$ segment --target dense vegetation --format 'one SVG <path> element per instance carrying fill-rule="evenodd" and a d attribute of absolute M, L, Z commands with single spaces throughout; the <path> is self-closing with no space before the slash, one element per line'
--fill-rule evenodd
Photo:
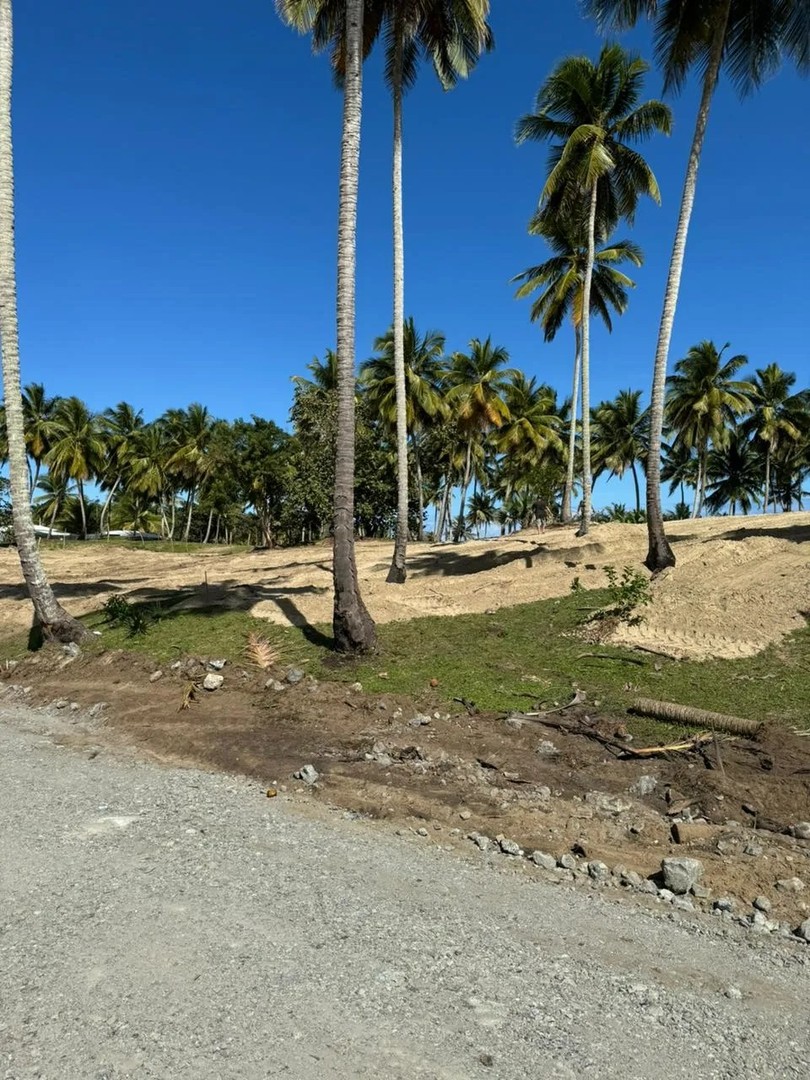
<path fill-rule="evenodd" d="M 148 423 L 134 406 L 124 402 L 95 415 L 77 398 L 50 398 L 38 383 L 24 390 L 26 439 L 36 521 L 45 527 L 82 536 L 120 530 L 160 534 L 162 538 L 216 543 L 295 544 L 328 536 L 331 523 L 337 417 L 335 355 L 310 363 L 309 378 L 296 377 L 289 432 L 259 417 L 231 422 L 215 418 L 202 404 L 171 410 Z M 570 405 L 551 388 L 509 366 L 508 352 L 489 341 L 473 340 L 466 351 L 448 354 L 441 332 L 420 333 L 410 319 L 404 326 L 411 475 L 409 525 L 413 537 L 461 539 L 497 527 L 504 533 L 532 524 L 538 500 L 559 516 L 566 486 Z M 746 373 L 746 360 L 706 341 L 695 346 L 677 365 L 669 384 L 663 476 L 677 502 L 673 516 L 790 509 L 801 504 L 810 465 L 810 391 L 795 391 L 795 376 L 772 364 Z M 360 537 L 393 537 L 396 517 L 394 374 L 391 331 L 377 340 L 375 354 L 361 368 L 357 387 L 356 528 Z M 647 425 L 639 390 L 625 390 L 591 409 L 593 479 L 630 473 L 634 479 L 634 504 L 604 506 L 597 519 L 641 521 Z M 576 434 L 575 473 L 581 472 L 580 438 Z"/>

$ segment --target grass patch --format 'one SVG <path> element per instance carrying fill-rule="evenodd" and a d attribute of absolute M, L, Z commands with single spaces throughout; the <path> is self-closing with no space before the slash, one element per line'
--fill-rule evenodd
<path fill-rule="evenodd" d="M 157 541 L 143 541 L 118 537 L 83 541 L 41 537 L 38 541 L 39 548 L 44 551 L 53 551 L 62 550 L 77 551 L 101 548 L 118 548 L 131 551 L 146 551 L 161 554 L 204 554 L 208 556 L 223 556 L 248 553 L 253 549 L 246 545 L 225 545 L 165 540 Z"/>
<path fill-rule="evenodd" d="M 610 601 L 609 591 L 599 590 L 499 610 L 496 615 L 473 614 L 448 617 L 429 617 L 379 626 L 380 652 L 372 658 L 337 666 L 328 648 L 317 640 L 329 637 L 329 627 L 306 629 L 279 626 L 237 610 L 172 611 L 170 597 L 159 604 L 143 604 L 149 625 L 144 633 L 131 634 L 125 626 L 109 624 L 101 611 L 86 618 L 89 628 L 101 631 L 100 645 L 147 654 L 162 664 L 184 654 L 239 662 L 249 633 L 257 631 L 279 650 L 281 664 L 297 664 L 319 679 L 361 683 L 369 693 L 403 693 L 418 699 L 428 696 L 448 704 L 461 696 L 486 711 L 526 710 L 533 702 L 565 703 L 575 686 L 584 689 L 596 712 L 624 718 L 636 735 L 655 739 L 679 729 L 638 718 L 626 719 L 626 711 L 635 697 L 646 696 L 760 720 L 777 719 L 795 725 L 810 726 L 806 701 L 810 682 L 810 628 L 799 631 L 754 657 L 742 660 L 672 661 L 624 649 L 586 644 L 575 632 L 597 607 Z M 26 641 L 19 636 L 0 643 L 0 659 L 21 656 Z M 642 665 L 582 656 L 585 652 L 605 653 L 618 658 L 642 660 Z"/>

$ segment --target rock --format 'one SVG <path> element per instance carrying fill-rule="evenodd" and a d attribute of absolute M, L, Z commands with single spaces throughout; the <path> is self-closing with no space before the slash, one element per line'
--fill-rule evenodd
<path fill-rule="evenodd" d="M 312 786 L 319 780 L 319 774 L 315 768 L 310 763 L 304 766 L 294 774 L 294 778 L 304 781 L 307 785 Z"/>
<path fill-rule="evenodd" d="M 764 913 L 760 911 L 755 911 L 750 917 L 749 921 L 751 928 L 756 929 L 767 930 L 768 919 Z"/>
<path fill-rule="evenodd" d="M 74 713 L 80 711 L 80 705 L 76 701 L 70 703 L 70 711 Z"/>
<path fill-rule="evenodd" d="M 674 896 L 671 902 L 673 907 L 684 910 L 694 911 L 694 904 L 689 898 Z"/>
<path fill-rule="evenodd" d="M 806 840 L 810 840 L 810 822 L 799 822 L 792 826 L 790 830 L 792 836 L 799 839 Z"/>
<path fill-rule="evenodd" d="M 630 870 L 626 870 L 620 874 L 620 880 L 622 884 L 630 888 L 639 889 L 642 885 L 643 880 L 637 872 Z"/>
<path fill-rule="evenodd" d="M 592 861 L 587 864 L 587 870 L 589 875 L 594 881 L 601 882 L 606 882 L 612 876 L 609 868 L 604 862 L 598 861 Z"/>
<path fill-rule="evenodd" d="M 468 839 L 472 840 L 480 850 L 486 852 L 490 850 L 492 846 L 491 838 L 479 833 L 475 832 L 468 835 Z"/>
<path fill-rule="evenodd" d="M 759 895 L 753 901 L 753 906 L 758 910 L 766 913 L 770 911 L 772 907 L 771 901 L 767 897 Z"/>
<path fill-rule="evenodd" d="M 546 870 L 550 871 L 556 869 L 557 865 L 557 860 L 551 855 L 535 849 L 530 858 L 532 862 L 536 865 Z"/>
<path fill-rule="evenodd" d="M 804 890 L 806 884 L 799 878 L 794 876 L 790 878 L 777 880 L 775 886 L 779 891 L 784 892 L 798 893 Z"/>
<path fill-rule="evenodd" d="M 293 685 L 301 682 L 304 678 L 304 672 L 296 668 L 292 667 L 287 670 L 285 678 L 288 683 Z"/>
<path fill-rule="evenodd" d="M 743 995 L 741 991 L 738 987 L 734 986 L 729 986 L 725 991 L 725 996 L 732 1000 L 741 1000 Z"/>
<path fill-rule="evenodd" d="M 206 691 L 215 691 L 221 688 L 224 682 L 224 678 L 221 674 L 210 673 L 205 676 L 202 685 Z"/>
<path fill-rule="evenodd" d="M 578 861 L 575 856 L 567 853 L 559 857 L 558 862 L 559 867 L 572 871 L 578 869 Z"/>
<path fill-rule="evenodd" d="M 543 800 L 551 798 L 551 789 L 545 785 L 541 785 L 537 788 L 536 788 L 534 793 L 537 798 Z"/>
<path fill-rule="evenodd" d="M 662 861 L 662 870 L 665 886 L 677 895 L 685 895 L 700 880 L 704 871 L 703 865 L 699 860 L 691 858 L 667 858 Z"/>
<path fill-rule="evenodd" d="M 619 814 L 631 809 L 631 804 L 617 796 L 602 792 L 593 791 L 586 794 L 585 799 L 586 803 L 593 805 L 596 809 L 606 813 L 610 813 Z"/>
<path fill-rule="evenodd" d="M 463 820 L 469 820 L 472 816 L 472 812 L 468 810 L 464 810 L 459 813 L 459 817 Z"/>
<path fill-rule="evenodd" d="M 70 642 L 62 645 L 62 651 L 65 655 L 74 658 L 81 656 L 81 648 L 76 642 Z"/>
<path fill-rule="evenodd" d="M 58 710 L 62 710 L 68 708 L 69 704 L 69 701 L 65 699 L 60 699 L 54 702 L 54 708 Z"/>
<path fill-rule="evenodd" d="M 521 730 L 524 726 L 525 723 L 524 720 L 518 717 L 508 717 L 505 722 L 508 727 L 514 730 Z"/>
<path fill-rule="evenodd" d="M 810 942 L 810 919 L 806 919 L 797 929 L 797 935 L 804 941 Z"/>
<path fill-rule="evenodd" d="M 426 837 L 429 835 L 428 831 L 426 827 L 420 827 L 417 829 L 417 833 L 419 836 Z"/>
<path fill-rule="evenodd" d="M 536 752 L 542 756 L 550 757 L 559 755 L 559 751 L 555 745 L 549 740 L 542 740 L 538 746 Z"/>
<path fill-rule="evenodd" d="M 350 690 L 355 693 L 361 693 L 363 689 L 362 683 L 356 682 L 350 685 Z"/>
<path fill-rule="evenodd" d="M 659 892 L 655 882 L 649 879 L 642 879 L 641 883 L 638 887 L 638 891 L 644 894 L 655 895 Z"/>
<path fill-rule="evenodd" d="M 264 685 L 265 689 L 272 690 L 276 692 L 282 692 L 286 690 L 285 684 L 273 678 L 269 678 Z"/>
<path fill-rule="evenodd" d="M 743 849 L 743 854 L 754 857 L 762 856 L 763 851 L 763 847 L 750 841 Z"/>
<path fill-rule="evenodd" d="M 713 910 L 720 912 L 733 912 L 735 905 L 734 900 L 728 897 L 723 897 L 715 899 L 713 906 Z"/>
<path fill-rule="evenodd" d="M 177 660 L 170 665 L 171 670 L 176 670 L 174 671 L 180 670 L 183 666 L 183 660 Z"/>
<path fill-rule="evenodd" d="M 494 1059 L 492 1055 L 488 1053 L 482 1053 L 479 1057 L 479 1062 L 482 1066 L 489 1067 L 494 1067 Z"/>
<path fill-rule="evenodd" d="M 408 722 L 410 726 L 415 727 L 426 726 L 431 723 L 431 718 L 424 714 L 417 714 Z"/>
<path fill-rule="evenodd" d="M 692 886 L 692 894 L 699 899 L 709 899 L 711 895 L 711 890 L 707 887 L 696 884 Z"/>
<path fill-rule="evenodd" d="M 225 666 L 227 662 L 225 659 L 216 659 L 214 660 L 210 660 L 207 665 L 211 670 L 216 671 L 221 671 Z"/>
<path fill-rule="evenodd" d="M 659 898 L 665 901 L 670 902 L 675 899 L 675 895 L 673 891 L 667 888 L 661 888 L 657 890 Z"/>
<path fill-rule="evenodd" d="M 154 683 L 158 681 L 163 676 L 163 672 L 160 670 L 152 672 L 149 678 L 150 683 Z"/>
<path fill-rule="evenodd" d="M 658 779 L 654 776 L 646 774 L 639 777 L 629 788 L 629 793 L 636 796 L 641 797 L 651 794 L 656 788 L 658 784 Z"/>
<path fill-rule="evenodd" d="M 505 837 L 499 836 L 496 839 L 502 852 L 511 856 L 523 856 L 523 851 L 516 842 Z"/>

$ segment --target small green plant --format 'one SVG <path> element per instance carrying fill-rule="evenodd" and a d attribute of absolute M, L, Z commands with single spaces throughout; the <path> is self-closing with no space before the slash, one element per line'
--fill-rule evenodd
<path fill-rule="evenodd" d="M 608 580 L 609 605 L 597 613 L 595 618 L 603 620 L 611 619 L 630 626 L 638 625 L 645 617 L 637 610 L 652 603 L 652 594 L 649 580 L 644 574 L 630 566 L 625 566 L 620 574 L 614 566 L 606 564 L 603 568 Z"/>
<path fill-rule="evenodd" d="M 583 586 L 580 578 L 577 574 L 572 581 L 570 587 L 570 591 L 575 594 L 583 591 Z"/>
<path fill-rule="evenodd" d="M 126 629 L 130 636 L 137 636 L 145 634 L 153 622 L 159 621 L 160 615 L 160 608 L 156 605 L 152 612 L 145 605 L 132 605 L 123 596 L 111 596 L 104 605 L 103 609 L 106 621 L 113 625 L 117 625 Z"/>

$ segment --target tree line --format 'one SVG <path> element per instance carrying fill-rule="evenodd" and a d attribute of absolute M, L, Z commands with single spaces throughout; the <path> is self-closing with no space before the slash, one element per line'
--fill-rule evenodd
<path fill-rule="evenodd" d="M 289 431 L 259 416 L 230 422 L 214 417 L 202 403 L 171 409 L 149 423 L 131 403 L 123 402 L 94 415 L 78 397 L 49 397 L 40 383 L 23 390 L 25 441 L 34 520 L 44 527 L 85 537 L 120 530 L 200 543 L 247 543 L 268 547 L 314 542 L 331 534 L 338 405 L 337 357 L 329 351 L 308 365 L 308 377 L 295 376 Z M 410 318 L 403 325 L 409 465 L 408 538 L 441 542 L 531 527 L 539 513 L 564 522 L 581 490 L 572 480 L 583 472 L 582 426 L 554 389 L 510 365 L 509 352 L 488 340 L 473 339 L 465 351 L 447 352 L 445 335 L 432 329 L 421 333 Z M 689 350 L 667 382 L 662 477 L 677 501 L 669 517 L 800 508 L 810 467 L 810 389 L 795 390 L 796 376 L 773 363 L 746 373 L 747 359 L 705 340 Z M 399 511 L 395 467 L 397 436 L 393 329 L 377 339 L 374 355 L 361 365 L 356 387 L 355 534 L 369 538 L 394 538 Z M 634 505 L 613 503 L 595 514 L 597 520 L 645 521 L 642 499 L 648 450 L 649 417 L 640 390 L 627 389 L 590 409 L 591 478 L 632 476 Z M 8 447 L 0 414 L 0 460 L 6 461 Z M 101 496 L 87 498 L 89 485 Z"/>
<path fill-rule="evenodd" d="M 339 181 L 332 517 L 334 584 L 333 629 L 336 649 L 359 653 L 375 648 L 375 628 L 360 596 L 354 555 L 356 475 L 362 423 L 361 402 L 374 399 L 357 393 L 355 359 L 357 205 L 364 61 L 382 37 L 386 50 L 385 72 L 393 106 L 392 227 L 394 262 L 390 351 L 395 422 L 396 538 L 388 581 L 404 581 L 411 510 L 417 421 L 408 415 L 402 204 L 403 100 L 426 59 L 446 89 L 470 75 L 481 57 L 493 47 L 489 0 L 275 0 L 281 19 L 300 32 L 311 34 L 314 51 L 327 50 L 344 100 Z M 569 517 L 576 464 L 576 397 L 580 399 L 581 534 L 589 529 L 599 413 L 590 406 L 590 319 L 623 309 L 621 291 L 631 284 L 607 273 L 620 260 L 637 263 L 640 253 L 628 242 L 611 239 L 618 226 L 632 223 L 640 196 L 659 198 L 658 184 L 637 145 L 671 129 L 670 106 L 642 98 L 648 64 L 613 43 L 605 47 L 596 61 L 578 55 L 561 61 L 539 89 L 534 110 L 517 124 L 517 141 L 542 140 L 550 144 L 547 175 L 530 226 L 569 267 L 566 303 L 556 304 L 574 327 L 575 361 L 562 511 Z M 667 420 L 679 432 L 672 449 L 697 462 L 695 512 L 714 495 L 712 475 L 720 453 L 730 453 L 732 421 L 744 415 L 750 394 L 730 373 L 722 395 L 711 394 L 712 420 L 675 421 L 665 398 L 670 343 L 701 154 L 716 85 L 723 72 L 743 95 L 755 89 L 787 59 L 804 75 L 810 68 L 810 0 L 583 0 L 583 7 L 603 31 L 621 31 L 649 18 L 666 92 L 678 91 L 693 70 L 699 73 L 702 89 L 687 166 L 652 372 L 651 403 L 640 432 L 646 455 L 647 566 L 655 573 L 676 562 L 663 527 L 661 496 L 662 440 Z M 527 461 L 541 453 L 565 455 L 559 435 L 561 417 L 545 400 L 547 388 L 508 372 L 504 350 L 477 338 L 466 353 L 454 354 L 443 398 L 463 450 L 440 449 L 446 493 L 452 490 L 450 478 L 461 478 L 457 539 L 465 526 L 467 492 L 472 481 L 475 499 L 482 445 L 489 443 L 507 464 L 535 442 Z M 85 631 L 55 602 L 38 559 L 29 501 L 30 489 L 18 352 L 11 119 L 12 0 L 0 0 L 0 325 L 14 529 L 24 576 L 44 633 L 59 638 L 80 638 Z M 178 445 L 172 471 L 180 473 L 187 527 L 191 529 L 202 480 L 195 477 L 195 447 Z M 518 275 L 524 295 L 542 290 L 533 307 L 547 337 L 557 331 L 543 309 L 559 299 L 540 266 Z M 769 502 L 779 465 L 772 439 L 765 451 L 765 503 Z M 159 497 L 161 524 L 177 510 L 174 501 Z M 689 378 L 691 352 L 679 365 L 673 379 Z M 726 367 L 722 351 L 706 342 L 695 350 L 716 353 L 718 367 Z M 535 409 L 535 420 L 519 424 L 512 418 Z M 157 439 L 172 424 L 146 425 Z M 747 445 L 740 427 L 738 449 Z"/>

